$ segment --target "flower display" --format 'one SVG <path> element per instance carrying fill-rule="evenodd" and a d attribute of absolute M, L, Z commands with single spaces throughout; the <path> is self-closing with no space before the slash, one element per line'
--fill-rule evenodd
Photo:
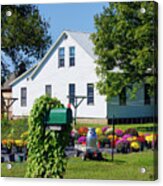
<path fill-rule="evenodd" d="M 126 138 L 132 137 L 131 134 L 126 134 L 121 138 L 126 139 L 128 139 Z"/>
<path fill-rule="evenodd" d="M 147 135 L 145 136 L 145 140 L 149 143 L 156 140 L 156 136 L 153 134 L 149 135 Z"/>
<path fill-rule="evenodd" d="M 123 130 L 119 128 L 115 128 L 115 132 L 114 139 L 113 141 L 113 128 L 108 126 L 104 126 L 103 128 L 99 127 L 98 126 L 95 130 L 97 135 L 97 140 L 98 148 L 112 148 L 112 147 L 116 148 L 117 152 L 124 153 L 128 153 L 134 151 L 134 152 L 143 151 L 145 147 L 146 148 L 148 149 L 155 148 L 153 149 L 157 148 L 158 144 L 157 137 L 159 137 L 155 134 L 146 133 L 148 134 L 146 134 L 142 132 L 138 132 L 136 129 L 132 128 L 126 129 L 124 132 Z M 71 137 L 74 139 L 72 140 L 76 139 L 78 144 L 85 145 L 86 145 L 86 137 L 88 130 L 88 128 L 86 127 L 80 127 L 78 130 L 74 129 L 71 132 Z"/>
<path fill-rule="evenodd" d="M 113 140 L 113 135 L 112 134 L 108 136 L 109 141 L 110 140 Z M 118 138 L 115 134 L 114 136 L 114 140 L 117 140 Z"/>
<path fill-rule="evenodd" d="M 3 145 L 7 145 L 7 139 L 3 139 L 2 142 Z"/>
<path fill-rule="evenodd" d="M 122 137 L 123 135 L 123 130 L 119 129 L 115 129 L 115 133 L 118 137 Z"/>
<path fill-rule="evenodd" d="M 137 150 L 136 151 L 140 149 L 140 144 L 138 142 L 134 141 L 135 142 L 131 142 L 130 146 L 133 150 Z"/>
<path fill-rule="evenodd" d="M 88 128 L 86 127 L 80 127 L 78 130 L 79 135 L 84 136 L 86 136 L 88 131 Z"/>
<path fill-rule="evenodd" d="M 81 144 L 86 142 L 86 137 L 84 136 L 82 136 L 78 138 L 78 144 Z"/>
<path fill-rule="evenodd" d="M 138 136 L 138 131 L 137 130 L 133 128 L 130 128 L 126 130 L 125 133 L 126 134 L 131 134 L 133 136 Z"/>
<path fill-rule="evenodd" d="M 105 134 L 106 130 L 109 129 L 109 126 L 106 126 L 102 128 L 102 133 Z"/>
<path fill-rule="evenodd" d="M 72 129 L 70 136 L 73 138 L 77 138 L 79 135 L 77 130 L 76 129 Z"/>
<path fill-rule="evenodd" d="M 127 153 L 129 150 L 129 141 L 128 141 L 125 139 L 121 138 L 121 139 L 116 141 L 116 148 L 118 152 Z"/>
<path fill-rule="evenodd" d="M 98 136 L 102 134 L 102 129 L 100 128 L 96 128 L 95 131 Z"/>
<path fill-rule="evenodd" d="M 107 128 L 104 133 L 106 135 L 112 134 L 113 133 L 113 129 L 111 128 Z"/>
<path fill-rule="evenodd" d="M 18 140 L 20 139 L 16 140 L 15 139 L 15 143 L 18 147 L 22 147 L 24 143 L 23 140 Z"/>
<path fill-rule="evenodd" d="M 144 143 L 145 141 L 145 137 L 143 136 L 138 136 L 137 139 L 139 142 Z"/>

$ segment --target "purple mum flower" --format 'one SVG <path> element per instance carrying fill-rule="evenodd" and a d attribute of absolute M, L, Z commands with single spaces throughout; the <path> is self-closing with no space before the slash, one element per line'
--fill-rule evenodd
<path fill-rule="evenodd" d="M 78 138 L 78 143 L 81 144 L 84 142 L 86 142 L 86 137 L 84 136 L 82 136 Z"/>

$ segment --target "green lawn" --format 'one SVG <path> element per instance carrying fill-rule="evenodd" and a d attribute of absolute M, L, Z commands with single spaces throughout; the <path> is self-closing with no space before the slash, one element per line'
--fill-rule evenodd
<path fill-rule="evenodd" d="M 115 161 L 113 162 L 110 161 L 110 155 L 105 155 L 107 160 L 108 161 L 92 161 L 90 160 L 82 161 L 81 158 L 70 158 L 68 161 L 67 170 L 64 177 L 66 179 L 103 179 L 107 180 L 108 179 L 113 180 L 117 179 L 126 180 L 128 179 L 133 180 L 154 180 L 154 168 L 153 164 L 154 158 L 154 154 L 152 150 L 144 151 L 144 152 L 125 154 L 116 154 L 115 157 Z M 27 164 L 25 163 L 12 163 L 12 168 L 11 170 L 7 170 L 6 165 L 6 163 L 2 163 L 2 176 L 19 177 L 24 177 L 25 172 Z M 142 174 L 139 170 L 143 167 L 146 168 L 146 173 Z"/>

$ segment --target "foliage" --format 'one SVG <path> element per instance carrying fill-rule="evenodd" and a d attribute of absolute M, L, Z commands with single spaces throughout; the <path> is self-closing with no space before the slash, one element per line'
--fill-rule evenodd
<path fill-rule="evenodd" d="M 28 127 L 28 124 L 27 119 L 22 119 L 12 120 L 8 120 L 2 119 L 1 122 L 1 138 L 4 139 L 8 138 L 15 139 L 19 139 L 22 133 L 26 131 L 27 131 Z"/>
<path fill-rule="evenodd" d="M 99 77 L 99 82 L 97 83 L 97 87 L 100 93 L 107 96 L 107 99 L 109 99 L 120 94 L 125 87 L 127 87 L 127 91 L 129 92 L 131 97 L 134 97 L 138 89 L 145 83 L 149 85 L 148 93 L 153 96 L 154 92 L 154 87 L 157 82 L 157 14 L 157 3 L 153 2 L 111 2 L 108 7 L 105 7 L 102 13 L 95 16 L 95 23 L 96 33 L 93 33 L 91 37 L 93 42 L 95 45 L 95 54 L 99 57 L 96 61 L 97 67 L 96 72 Z M 115 68 L 120 69 L 116 73 L 113 71 Z M 141 12 L 141 8 L 145 9 L 144 13 Z"/>
<path fill-rule="evenodd" d="M 14 71 L 16 71 L 18 76 L 24 71 L 35 61 L 42 58 L 51 44 L 51 38 L 48 32 L 49 25 L 47 21 L 41 16 L 37 6 L 35 5 L 2 5 L 1 8 L 2 15 L 1 18 L 1 34 L 2 42 L 1 40 L 2 56 L 1 62 L 2 70 L 2 77 L 3 83 L 5 80 L 5 76 L 9 74 L 8 72 L 9 68 L 9 61 L 11 61 L 14 66 Z M 6 16 L 6 11 L 12 11 L 12 16 Z"/>
<path fill-rule="evenodd" d="M 29 177 L 39 177 L 62 178 L 66 168 L 66 165 L 67 161 L 65 157 L 65 148 L 68 143 L 69 135 L 71 130 L 71 126 L 68 126 L 66 131 L 57 131 L 45 130 L 45 128 L 44 121 L 47 114 L 50 110 L 52 108 L 59 108 L 63 107 L 63 106 L 60 101 L 58 101 L 55 97 L 54 99 L 50 98 L 47 96 L 42 96 L 36 100 L 32 108 L 29 118 L 29 123 L 28 150 L 28 164 L 26 176 Z"/>

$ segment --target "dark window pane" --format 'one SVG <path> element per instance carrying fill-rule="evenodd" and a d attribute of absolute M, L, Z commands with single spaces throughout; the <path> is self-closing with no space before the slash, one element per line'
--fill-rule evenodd
<path fill-rule="evenodd" d="M 75 84 L 69 84 L 69 102 L 74 105 L 75 97 Z"/>
<path fill-rule="evenodd" d="M 21 88 L 21 105 L 22 107 L 25 106 L 23 107 L 27 106 L 27 88 Z"/>
<path fill-rule="evenodd" d="M 64 67 L 64 48 L 59 48 L 58 55 L 58 67 Z"/>
<path fill-rule="evenodd" d="M 92 84 L 88 84 L 87 87 L 87 104 L 89 105 L 90 104 L 94 104 L 94 85 Z"/>
<path fill-rule="evenodd" d="M 75 66 L 75 58 L 74 57 L 70 57 L 70 66 Z"/>
<path fill-rule="evenodd" d="M 46 85 L 45 88 L 45 92 L 50 98 L 52 94 L 52 89 L 51 85 Z"/>
<path fill-rule="evenodd" d="M 147 84 L 145 84 L 144 87 L 144 103 L 145 105 L 149 105 L 150 103 L 150 99 L 149 90 L 150 86 Z"/>
<path fill-rule="evenodd" d="M 75 66 L 75 47 L 70 47 L 69 50 L 69 65 L 71 66 Z"/>
<path fill-rule="evenodd" d="M 126 105 L 126 88 L 123 88 L 119 96 L 119 104 L 122 105 Z"/>

